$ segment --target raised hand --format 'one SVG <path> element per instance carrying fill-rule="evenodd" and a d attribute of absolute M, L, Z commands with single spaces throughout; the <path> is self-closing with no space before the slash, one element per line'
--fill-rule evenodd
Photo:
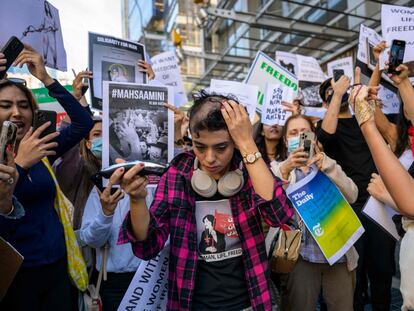
<path fill-rule="evenodd" d="M 84 78 L 91 79 L 93 78 L 93 75 L 91 71 L 86 71 L 86 70 L 78 73 L 72 83 L 73 91 L 72 93 L 75 98 L 79 101 L 83 96 L 82 88 L 86 87 L 89 85 L 88 84 L 83 82 L 83 80 Z"/>
<path fill-rule="evenodd" d="M 26 64 L 30 73 L 37 78 L 47 86 L 53 83 L 54 81 L 49 75 L 46 70 L 45 65 L 43 59 L 40 54 L 35 51 L 30 45 L 24 44 L 25 48 L 23 50 L 19 55 L 13 64 L 13 66 L 17 66 L 21 67 Z"/>
<path fill-rule="evenodd" d="M 290 172 L 296 168 L 300 168 L 301 167 L 306 166 L 307 163 L 309 159 L 309 153 L 305 152 L 303 147 L 300 147 L 290 153 L 288 157 L 283 163 L 280 167 L 280 172 L 282 173 L 282 177 L 287 180 L 289 176 Z"/>
<path fill-rule="evenodd" d="M 373 50 L 374 57 L 377 62 L 378 62 L 380 55 L 383 50 L 387 48 L 387 46 L 386 41 L 382 41 L 376 45 Z"/>
<path fill-rule="evenodd" d="M 147 74 L 149 80 L 153 80 L 155 78 L 155 74 L 150 64 L 142 60 L 139 60 L 137 66 L 138 64 L 139 70 L 139 71 L 148 73 Z"/>
<path fill-rule="evenodd" d="M 178 108 L 173 105 L 165 103 L 164 106 L 165 107 L 174 112 L 174 141 L 176 142 L 183 138 L 186 134 L 188 129 L 189 123 L 189 119 L 187 115 L 182 111 Z"/>
<path fill-rule="evenodd" d="M 361 72 L 359 67 L 356 67 L 355 74 L 355 87 L 353 88 L 349 97 L 349 102 L 354 111 L 357 121 L 360 126 L 364 123 L 368 121 L 374 122 L 374 115 L 376 106 L 378 87 L 370 87 L 360 84 L 361 78 Z"/>
<path fill-rule="evenodd" d="M 124 193 L 121 188 L 117 189 L 115 193 L 111 195 L 111 189 L 114 184 L 118 184 L 122 178 L 123 172 L 123 168 L 122 168 L 115 171 L 111 176 L 108 183 L 107 187 L 101 192 L 98 190 L 103 213 L 107 216 L 113 215 L 119 201 L 124 198 Z"/>
<path fill-rule="evenodd" d="M 409 70 L 407 66 L 403 64 L 401 64 L 396 68 L 396 72 L 398 73 L 392 74 L 388 74 L 388 75 L 394 83 L 395 83 L 397 87 L 404 81 L 409 79 Z M 388 67 L 388 62 L 386 62 L 385 69 L 386 70 L 388 70 L 389 66 Z"/>
<path fill-rule="evenodd" d="M 55 155 L 56 153 L 53 149 L 58 146 L 57 142 L 53 142 L 53 139 L 57 137 L 61 133 L 56 132 L 49 134 L 42 138 L 38 138 L 41 134 L 52 122 L 48 121 L 37 129 L 30 128 L 29 130 L 22 139 L 19 144 L 17 155 L 15 159 L 15 163 L 21 167 L 27 170 L 38 162 L 44 157 Z"/>

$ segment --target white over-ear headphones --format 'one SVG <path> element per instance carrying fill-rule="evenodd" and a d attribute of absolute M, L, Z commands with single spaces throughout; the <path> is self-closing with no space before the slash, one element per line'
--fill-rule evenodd
<path fill-rule="evenodd" d="M 230 197 L 238 193 L 242 188 L 244 184 L 244 180 L 242 170 L 241 171 L 242 162 L 240 162 L 239 168 L 234 171 L 230 171 L 221 177 L 218 182 L 213 178 L 199 168 L 199 162 L 196 156 L 194 163 L 194 171 L 191 180 L 191 184 L 194 191 L 203 197 L 209 198 L 215 195 L 217 191 L 222 195 L 226 197 Z"/>

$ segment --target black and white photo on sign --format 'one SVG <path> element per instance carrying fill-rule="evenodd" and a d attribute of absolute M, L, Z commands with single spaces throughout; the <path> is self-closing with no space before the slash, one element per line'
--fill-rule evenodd
<path fill-rule="evenodd" d="M 172 92 L 171 88 L 162 86 L 152 86 L 144 84 L 137 84 L 110 82 L 105 81 L 103 84 L 104 90 L 103 113 L 103 154 L 102 165 L 105 167 L 115 164 L 115 160 L 119 158 L 129 161 L 140 160 L 165 165 L 173 158 L 173 113 L 163 106 L 163 104 L 172 100 Z"/>
<path fill-rule="evenodd" d="M 99 110 L 102 109 L 102 81 L 124 82 L 137 83 L 143 84 L 147 83 L 147 77 L 146 73 L 140 71 L 137 64 L 139 60 L 145 60 L 145 48 L 142 44 L 118 38 L 89 32 L 89 68 L 93 73 L 93 78 L 90 84 L 92 101 L 92 107 Z"/>
<path fill-rule="evenodd" d="M 237 99 L 238 103 L 246 107 L 250 120 L 253 122 L 255 115 L 257 104 L 257 95 L 259 91 L 258 86 L 254 85 L 246 84 L 241 82 L 224 80 L 211 79 L 209 91 L 218 94 L 226 96 L 232 96 Z"/>
<path fill-rule="evenodd" d="M 158 54 L 151 58 L 151 65 L 155 74 L 155 79 L 165 85 L 173 87 L 174 91 L 174 104 L 177 108 L 188 102 L 188 99 L 185 90 L 177 58 L 174 52 L 169 51 L 162 53 Z"/>
<path fill-rule="evenodd" d="M 299 74 L 298 73 L 297 55 L 289 52 L 278 51 L 277 50 L 275 54 L 276 60 L 279 64 L 290 72 L 295 75 Z"/>
<path fill-rule="evenodd" d="M 21 41 L 33 47 L 43 58 L 46 66 L 63 71 L 67 71 L 67 65 L 66 52 L 64 47 L 60 21 L 59 12 L 54 6 L 47 1 L 43 0 L 34 0 L 30 1 L 22 0 L 15 0 L 11 1 L 2 1 L 0 12 L 0 47 L 4 46 L 11 36 L 15 36 Z M 18 16 L 10 12 L 19 12 Z"/>
<path fill-rule="evenodd" d="M 295 95 L 293 89 L 288 87 L 281 84 L 267 84 L 266 87 L 263 108 L 262 107 L 261 123 L 268 125 L 279 125 L 284 126 L 287 119 L 290 117 L 292 113 L 286 110 L 282 103 L 284 101 L 289 103 L 293 102 Z"/>

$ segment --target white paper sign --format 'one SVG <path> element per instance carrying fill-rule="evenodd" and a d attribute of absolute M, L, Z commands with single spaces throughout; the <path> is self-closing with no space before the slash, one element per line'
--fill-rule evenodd
<path fill-rule="evenodd" d="M 414 8 L 400 6 L 386 5 L 381 5 L 381 24 L 382 34 L 389 47 L 394 39 L 407 41 L 406 42 L 404 57 L 404 63 L 410 68 L 414 68 Z M 411 82 L 414 82 L 414 77 L 410 73 L 410 78 Z M 380 68 L 383 68 L 383 64 L 380 64 Z"/>
<path fill-rule="evenodd" d="M 287 119 L 291 116 L 291 112 L 285 110 L 285 108 L 282 104 L 282 100 L 290 103 L 293 102 L 294 96 L 293 90 L 281 84 L 267 84 L 265 92 L 264 104 L 262 108 L 261 123 L 269 125 L 279 125 L 284 126 Z"/>
<path fill-rule="evenodd" d="M 298 55 L 297 54 L 298 73 L 298 77 L 299 81 L 319 82 L 323 82 L 326 78 L 317 60 L 313 57 Z"/>
<path fill-rule="evenodd" d="M 237 97 L 239 103 L 246 107 L 251 121 L 253 122 L 255 114 L 257 103 L 257 95 L 259 90 L 258 86 L 245 84 L 240 82 L 223 80 L 212 79 L 210 85 L 210 92 L 212 92 L 226 96 L 231 95 Z"/>
<path fill-rule="evenodd" d="M 15 0 L 11 1 L 1 1 L 0 18 L 0 48 L 8 41 L 11 36 L 15 36 L 23 42 L 28 44 L 34 48 L 39 54 L 43 56 L 46 66 L 64 71 L 67 71 L 66 55 L 63 40 L 59 16 L 59 11 L 47 1 L 41 0 Z"/>
<path fill-rule="evenodd" d="M 352 57 L 347 57 L 345 58 L 344 58 L 332 61 L 327 64 L 327 69 L 329 78 L 330 77 L 334 77 L 334 70 L 340 69 L 344 70 L 344 74 L 349 77 L 351 78 L 351 85 L 353 84 L 354 74 L 354 70 Z"/>
<path fill-rule="evenodd" d="M 384 87 L 380 87 L 378 91 L 378 97 L 381 99 L 383 107 L 381 108 L 384 114 L 398 114 L 399 112 L 400 106 L 400 102 L 399 98 L 396 93 L 395 93 Z"/>
<path fill-rule="evenodd" d="M 178 63 L 177 58 L 174 52 L 168 51 L 157 55 L 151 58 L 152 67 L 155 74 L 155 80 L 174 88 L 174 103 L 176 107 L 180 107 L 182 105 L 187 103 L 188 99 L 186 95 Z"/>
<path fill-rule="evenodd" d="M 159 254 L 155 258 L 148 261 L 142 261 L 135 274 L 117 310 L 120 311 L 139 311 L 143 310 L 150 311 L 166 310 L 168 287 L 168 276 L 169 254 L 169 243 L 168 241 Z"/>
<path fill-rule="evenodd" d="M 380 35 L 374 30 L 362 24 L 360 26 L 359 41 L 358 46 L 357 59 L 366 64 L 368 64 L 369 60 L 367 41 L 368 40 L 374 44 L 374 46 L 379 43 L 382 39 Z"/>

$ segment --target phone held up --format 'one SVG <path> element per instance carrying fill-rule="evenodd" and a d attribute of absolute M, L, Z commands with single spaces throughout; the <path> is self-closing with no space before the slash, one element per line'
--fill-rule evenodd
<path fill-rule="evenodd" d="M 345 74 L 343 69 L 335 69 L 333 70 L 334 82 L 337 82 L 340 78 L 342 76 Z"/>
<path fill-rule="evenodd" d="M 18 56 L 22 51 L 24 47 L 23 43 L 16 37 L 12 36 L 1 50 L 1 53 L 3 53 L 5 58 L 6 58 L 6 68 L 4 71 L 0 71 L 0 79 L 3 79 L 6 75 L 7 71 L 11 66 Z"/>
<path fill-rule="evenodd" d="M 406 42 L 402 40 L 393 40 L 391 45 L 389 57 L 389 62 L 388 73 L 393 74 L 399 74 L 396 70 L 397 67 L 402 64 L 404 59 L 405 49 Z"/>
<path fill-rule="evenodd" d="M 300 141 L 299 146 L 304 148 L 304 152 L 308 153 L 310 159 L 311 158 L 312 158 L 314 154 L 314 147 L 313 143 L 315 140 L 315 134 L 312 132 L 305 132 L 300 134 Z"/>
<path fill-rule="evenodd" d="M 8 121 L 4 121 L 2 125 L 1 131 L 0 134 L 0 164 L 2 164 L 6 163 L 6 152 L 9 147 L 13 153 L 14 152 L 18 127 L 12 122 Z"/>
<path fill-rule="evenodd" d="M 56 126 L 57 114 L 55 111 L 43 110 L 37 110 L 34 115 L 33 122 L 33 130 L 35 130 L 50 120 L 51 124 L 40 134 L 39 138 L 45 137 L 47 135 L 56 132 Z"/>

